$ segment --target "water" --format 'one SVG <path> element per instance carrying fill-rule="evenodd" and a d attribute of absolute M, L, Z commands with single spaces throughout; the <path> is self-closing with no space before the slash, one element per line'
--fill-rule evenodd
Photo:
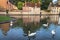
<path fill-rule="evenodd" d="M 36 28 L 38 27 L 32 28 L 32 31 L 37 33 L 34 38 L 32 37 L 31 36 L 30 40 L 60 40 L 60 26 L 58 25 L 54 25 L 56 24 L 51 23 L 48 28 L 40 27 Z M 0 28 L 0 40 L 29 40 L 28 37 L 29 36 L 24 36 L 25 32 L 26 34 L 27 28 L 23 27 L 16 27 L 14 28 L 10 28 L 10 30 L 5 34 L 7 35 L 4 35 L 2 30 Z M 54 37 L 55 38 L 52 38 L 53 34 L 52 36 L 51 31 L 53 30 L 55 29 L 56 33 Z M 24 30 L 24 28 L 25 28 L 25 29 Z"/>
<path fill-rule="evenodd" d="M 60 20 L 59 22 L 60 18 L 59 16 L 58 24 L 60 24 Z"/>

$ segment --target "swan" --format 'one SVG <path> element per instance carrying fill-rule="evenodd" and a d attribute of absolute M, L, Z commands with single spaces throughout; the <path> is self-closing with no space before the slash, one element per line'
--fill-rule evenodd
<path fill-rule="evenodd" d="M 13 21 L 11 21 L 10 24 L 11 27 L 13 25 Z"/>
<path fill-rule="evenodd" d="M 32 36 L 36 35 L 36 31 L 35 33 L 30 33 L 30 31 L 28 31 L 28 36 Z"/>
<path fill-rule="evenodd" d="M 31 33 L 27 35 L 29 36 L 35 36 L 36 35 L 36 31 L 35 33 Z"/>
<path fill-rule="evenodd" d="M 48 26 L 48 22 L 47 24 L 43 24 L 43 26 L 47 27 Z"/>
<path fill-rule="evenodd" d="M 32 37 L 36 35 L 36 32 L 32 33 L 31 34 L 29 30 L 28 32 L 28 36 L 27 34 L 24 34 L 24 36 Z"/>
<path fill-rule="evenodd" d="M 52 35 L 55 35 L 55 30 L 53 30 L 51 31 Z"/>

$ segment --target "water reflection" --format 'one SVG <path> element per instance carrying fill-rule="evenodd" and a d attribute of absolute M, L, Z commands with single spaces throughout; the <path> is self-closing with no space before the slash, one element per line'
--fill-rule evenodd
<path fill-rule="evenodd" d="M 3 34 L 6 35 L 7 35 L 7 31 L 8 32 L 10 28 L 9 24 L 10 25 L 9 23 L 3 23 L 5 24 L 0 24 L 1 25 L 0 28 L 1 29 Z"/>
<path fill-rule="evenodd" d="M 12 29 L 8 31 L 6 36 L 3 35 L 1 29 L 0 32 L 0 40 L 21 40 L 22 39 L 23 40 L 24 36 L 23 38 L 23 32 L 22 28 L 15 28 L 13 29 Z"/>
<path fill-rule="evenodd" d="M 7 33 L 13 25 L 14 22 L 11 20 L 11 22 L 4 22 L 0 23 L 0 28 L 2 31 L 2 32 L 4 35 L 5 37 L 7 34 Z"/>
<path fill-rule="evenodd" d="M 31 32 L 32 33 L 36 32 L 35 38 L 33 39 L 33 36 L 30 40 L 59 40 L 60 40 L 60 34 L 59 36 L 60 32 L 60 26 L 56 25 L 52 23 L 51 23 L 48 28 L 46 28 L 39 26 L 30 26 L 30 29 L 29 29 Z M 23 35 L 26 33 L 27 35 L 28 27 L 28 25 L 23 27 L 18 27 L 10 28 L 10 30 L 8 31 L 6 36 L 4 36 L 1 29 L 0 30 L 0 40 L 28 40 L 28 37 Z M 51 31 L 55 29 L 56 30 L 55 33 L 56 31 L 54 38 L 54 39 L 52 37 Z M 29 23 L 29 25 L 30 25 L 30 24 Z"/>
<path fill-rule="evenodd" d="M 56 24 L 52 23 L 51 23 L 46 27 L 43 26 L 43 24 L 46 24 L 48 22 L 49 23 L 46 19 L 42 20 L 40 20 L 41 22 L 40 23 L 36 23 L 36 24 L 33 22 L 25 24 L 23 23 L 22 19 L 18 19 L 20 20 L 16 21 L 15 25 L 14 25 L 11 27 L 4 24 L 4 25 L 5 26 L 1 27 L 0 32 L 0 40 L 60 40 L 60 34 L 59 36 L 60 32 L 60 26 Z M 27 35 L 31 34 L 34 33 L 35 33 L 35 35 L 31 37 Z M 52 30 L 56 30 L 55 31 L 54 35 L 51 33 L 52 31 Z M 10 25 L 9 22 L 8 25 Z M 2 25 L 1 24 L 1 26 L 2 26 Z M 53 32 L 54 32 L 54 31 L 53 31 Z"/>

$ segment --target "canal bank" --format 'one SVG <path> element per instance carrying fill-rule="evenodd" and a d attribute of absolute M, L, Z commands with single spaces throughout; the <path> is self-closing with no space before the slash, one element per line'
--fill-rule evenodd
<path fill-rule="evenodd" d="M 8 16 L 0 16 L 0 30 L 1 28 L 4 34 L 5 36 L 7 32 L 10 28 L 11 28 L 16 20 L 15 20 L 12 18 Z"/>
<path fill-rule="evenodd" d="M 22 18 L 24 22 L 24 23 L 33 22 L 40 22 L 40 20 L 48 17 L 50 18 L 50 22 L 54 22 L 57 23 L 59 19 L 59 14 L 54 14 L 46 13 L 34 14 L 30 14 L 26 13 L 28 14 L 24 14 L 21 12 L 9 12 L 8 14 L 10 15 L 8 16 L 18 19 Z M 6 12 L 0 12 L 0 15 L 2 15 L 6 16 Z"/>

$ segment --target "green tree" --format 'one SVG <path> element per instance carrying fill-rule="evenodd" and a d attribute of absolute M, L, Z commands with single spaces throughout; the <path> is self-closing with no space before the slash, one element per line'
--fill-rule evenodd
<path fill-rule="evenodd" d="M 28 2 L 31 2 L 33 0 L 19 0 L 22 2 L 26 2 L 24 1 Z"/>
<path fill-rule="evenodd" d="M 42 1 L 41 9 L 46 10 L 48 7 L 50 2 L 52 2 L 52 0 L 42 0 L 41 3 Z"/>
<path fill-rule="evenodd" d="M 39 1 L 37 0 L 33 0 L 30 2 L 36 3 Z"/>
<path fill-rule="evenodd" d="M 18 9 L 20 9 L 21 10 L 23 6 L 23 2 L 20 2 L 20 0 L 17 4 Z"/>
<path fill-rule="evenodd" d="M 16 0 L 18 1 L 14 0 L 9 0 L 10 2 L 18 7 L 18 9 L 21 9 L 22 5 L 25 1 L 27 2 L 31 2 L 36 3 L 40 1 L 41 9 L 46 10 L 47 9 L 49 4 L 52 0 Z"/>
<path fill-rule="evenodd" d="M 31 0 L 31 2 L 36 3 L 40 1 L 40 4 L 42 0 Z"/>

